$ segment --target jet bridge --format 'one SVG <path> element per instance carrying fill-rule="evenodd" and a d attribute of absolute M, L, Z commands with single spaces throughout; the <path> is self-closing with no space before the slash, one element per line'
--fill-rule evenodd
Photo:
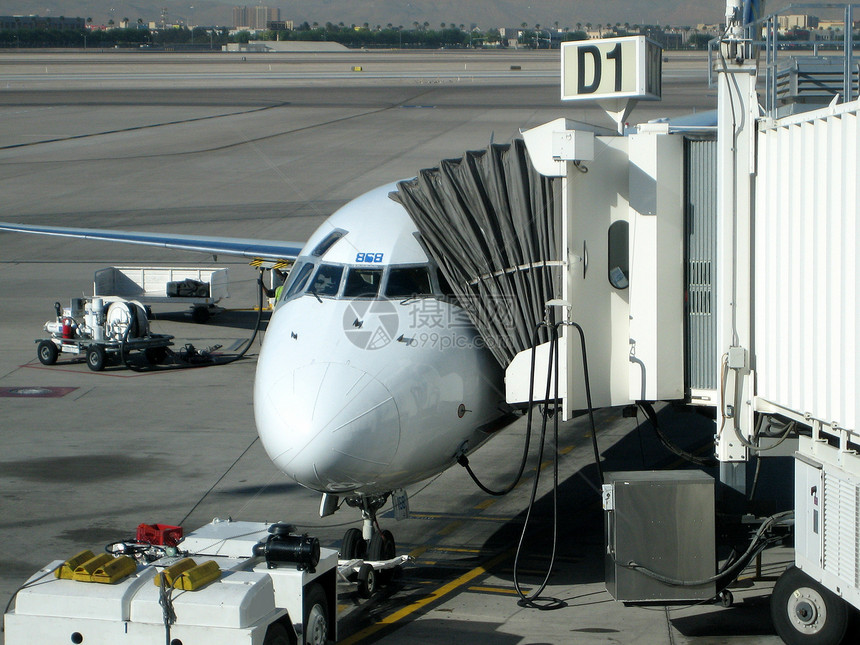
<path fill-rule="evenodd" d="M 546 335 L 528 336 L 540 323 L 560 324 L 558 388 L 565 419 L 586 406 L 585 353 L 594 408 L 669 399 L 716 409 L 715 450 L 724 487 L 748 493 L 747 461 L 786 440 L 795 457 L 795 562 L 775 586 L 771 612 L 778 632 L 787 643 L 840 643 L 848 621 L 847 603 L 860 609 L 860 470 L 858 310 L 860 107 L 851 29 L 847 29 L 841 59 L 830 50 L 823 62 L 794 57 L 786 64 L 777 61 L 777 14 L 758 20 L 759 2 L 727 1 L 727 31 L 711 50 L 719 107 L 713 123 L 650 122 L 617 134 L 561 119 L 527 131 L 501 155 L 499 147 L 423 173 L 416 182 L 400 185 L 400 196 L 459 297 L 504 296 L 473 319 L 490 343 L 506 335 L 506 325 L 483 326 L 501 301 L 505 312 L 517 311 L 516 340 L 495 355 L 506 369 L 507 398 L 512 405 L 554 398 L 540 377 L 529 392 L 533 358 L 539 375 L 550 373 L 551 344 Z M 593 94 L 606 84 L 597 81 L 599 70 L 620 72 L 622 46 L 591 41 L 562 68 L 563 83 Z M 623 129 L 634 93 L 600 102 Z M 767 51 L 764 111 L 757 96 L 758 51 Z M 444 219 L 448 210 L 480 215 L 462 227 Z M 471 258 L 469 263 L 445 258 L 459 247 Z M 846 25 L 853 24 L 853 5 L 840 5 Z M 776 438 L 761 430 L 771 424 L 785 429 Z M 528 239 L 529 254 L 507 255 Z M 480 248 L 489 252 L 492 263 L 473 257 Z M 543 202 L 521 198 L 533 194 L 554 195 Z M 626 75 L 608 87 L 625 90 Z M 513 176 L 520 199 L 510 199 Z M 430 244 L 427 226 L 439 231 Z M 498 214 L 519 224 L 502 224 Z M 762 523 L 785 521 L 776 515 Z"/>
<path fill-rule="evenodd" d="M 421 232 L 421 238 L 500 364 L 507 369 L 507 400 L 513 405 L 527 404 L 532 345 L 537 344 L 537 374 L 548 370 L 549 342 L 547 329 L 538 324 L 576 320 L 582 327 L 589 356 L 592 403 L 595 407 L 622 405 L 641 400 L 683 399 L 686 394 L 684 352 L 678 347 L 685 330 L 685 196 L 684 152 L 691 135 L 673 131 L 667 123 L 643 126 L 635 133 L 623 137 L 604 129 L 560 119 L 523 133 L 523 137 L 505 146 L 496 145 L 420 172 L 417 179 L 400 183 L 395 197 L 404 204 Z M 569 328 L 561 328 L 559 385 L 566 418 L 585 406 L 581 344 Z M 536 379 L 532 400 L 546 397 L 546 379 Z"/>

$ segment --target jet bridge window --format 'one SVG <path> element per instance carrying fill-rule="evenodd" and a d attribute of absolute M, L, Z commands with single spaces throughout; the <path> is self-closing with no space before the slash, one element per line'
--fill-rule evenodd
<path fill-rule="evenodd" d="M 358 267 L 349 269 L 344 290 L 343 297 L 374 297 L 378 294 L 383 273 L 382 269 L 359 268 Z"/>
<path fill-rule="evenodd" d="M 288 280 L 288 284 L 283 291 L 285 301 L 303 290 L 314 267 L 314 264 L 310 262 L 304 262 L 301 266 L 297 266 L 292 269 Z"/>
<path fill-rule="evenodd" d="M 343 266 L 327 264 L 322 264 L 317 271 L 308 290 L 319 296 L 336 296 L 338 292 L 343 272 Z"/>
<path fill-rule="evenodd" d="M 389 270 L 388 279 L 385 291 L 385 296 L 391 298 L 405 298 L 415 296 L 432 295 L 433 292 L 430 277 L 429 266 L 416 266 L 414 267 L 394 267 Z"/>
<path fill-rule="evenodd" d="M 629 285 L 629 225 L 627 221 L 619 220 L 610 225 L 608 232 L 608 278 L 611 285 L 617 289 L 626 289 Z"/>

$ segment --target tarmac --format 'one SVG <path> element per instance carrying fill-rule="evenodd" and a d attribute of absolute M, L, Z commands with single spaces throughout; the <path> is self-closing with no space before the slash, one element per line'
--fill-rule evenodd
<path fill-rule="evenodd" d="M 473 149 L 508 141 L 521 130 L 560 116 L 610 125 L 600 110 L 560 102 L 557 54 L 518 52 L 358 52 L 331 55 L 183 56 L 132 54 L 0 54 L 0 220 L 20 222 L 303 241 L 332 210 L 365 191 Z M 129 246 L 0 233 L 0 600 L 5 605 L 22 582 L 46 562 L 130 536 L 141 522 L 201 526 L 216 517 L 261 521 L 289 521 L 334 549 L 347 528 L 361 524 L 351 508 L 320 520 L 317 494 L 301 488 L 273 467 L 258 442 L 252 415 L 252 386 L 259 336 L 245 358 L 226 366 L 138 373 L 117 365 L 98 373 L 65 357 L 54 367 L 39 364 L 34 346 L 58 301 L 90 293 L 94 271 L 109 266 L 212 266 L 228 268 L 231 276 L 226 311 L 200 326 L 180 307 L 154 306 L 153 330 L 175 336 L 177 350 L 188 344 L 226 354 L 237 352 L 256 326 L 256 270 L 237 260 Z M 749 568 L 732 588 L 732 606 L 706 602 L 679 606 L 629 606 L 614 600 L 605 588 L 603 516 L 587 415 L 562 424 L 559 431 L 557 556 L 542 597 L 560 600 L 562 608 L 546 611 L 519 606 L 514 578 L 528 595 L 538 588 L 550 566 L 553 539 L 552 460 L 531 461 L 521 484 L 503 498 L 488 497 L 459 466 L 408 489 L 411 518 L 397 523 L 387 508 L 380 520 L 413 560 L 393 583 L 365 601 L 348 585 L 339 586 L 339 643 L 469 643 L 777 644 L 768 609 L 769 590 L 794 555 L 788 547 L 767 551 L 759 571 Z M 684 464 L 659 443 L 648 423 L 609 408 L 595 415 L 603 471 L 685 468 Z M 670 60 L 665 69 L 663 102 L 637 107 L 632 122 L 715 107 L 715 91 L 707 87 L 704 59 Z M 523 418 L 488 442 L 470 459 L 473 470 L 492 487 L 503 487 L 515 474 L 526 430 Z M 659 412 L 667 434 L 686 449 L 706 456 L 715 427 L 703 414 L 667 406 Z M 535 477 L 540 474 L 536 500 L 519 558 L 517 552 Z M 473 75 L 451 75 L 464 65 Z"/>

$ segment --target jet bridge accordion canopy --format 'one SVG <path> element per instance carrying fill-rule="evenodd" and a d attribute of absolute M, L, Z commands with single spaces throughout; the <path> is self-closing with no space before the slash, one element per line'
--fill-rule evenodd
<path fill-rule="evenodd" d="M 516 139 L 507 145 L 490 145 L 486 150 L 466 152 L 462 158 L 442 161 L 438 167 L 422 170 L 414 180 L 400 182 L 392 198 L 402 203 L 416 224 L 425 249 L 438 265 L 460 303 L 500 364 L 505 368 L 517 353 L 532 347 L 534 328 L 544 319 L 546 302 L 561 295 L 560 239 L 561 225 L 561 185 L 559 180 L 540 176 L 533 167 L 522 139 Z M 544 328 L 538 342 L 546 342 L 548 337 Z"/>

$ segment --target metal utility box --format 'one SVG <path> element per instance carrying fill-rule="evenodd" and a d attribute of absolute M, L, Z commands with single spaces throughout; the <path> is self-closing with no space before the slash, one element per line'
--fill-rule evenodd
<path fill-rule="evenodd" d="M 606 588 L 617 601 L 632 602 L 708 600 L 716 595 L 715 582 L 694 586 L 671 585 L 647 574 L 640 568 L 645 568 L 665 578 L 687 581 L 705 580 L 715 575 L 715 530 L 714 479 L 701 471 L 644 471 L 607 473 L 603 490 L 606 536 Z"/>

